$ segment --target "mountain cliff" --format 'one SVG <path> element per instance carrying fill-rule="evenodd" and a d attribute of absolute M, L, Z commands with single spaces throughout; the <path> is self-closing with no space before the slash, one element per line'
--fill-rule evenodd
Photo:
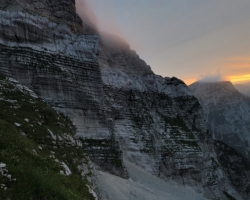
<path fill-rule="evenodd" d="M 242 154 L 249 159 L 250 147 L 250 129 L 249 125 L 250 121 L 250 99 L 240 93 L 236 90 L 231 82 L 205 83 L 197 82 L 189 86 L 190 89 L 199 100 L 202 105 L 204 109 L 205 114 L 209 130 L 212 132 L 214 139 L 222 141 L 230 146 L 234 148 Z"/>
<path fill-rule="evenodd" d="M 23 0 L 9 1 L 1 2 L 0 41 L 0 74 L 19 81 L 23 85 L 33 91 L 55 109 L 69 118 L 77 129 L 74 137 L 80 140 L 83 147 L 97 168 L 124 178 L 132 177 L 131 166 L 135 164 L 146 172 L 167 180 L 173 180 L 181 184 L 189 186 L 210 198 L 228 199 L 228 197 L 241 199 L 220 168 L 214 148 L 213 140 L 206 130 L 203 110 L 198 101 L 189 90 L 185 83 L 177 78 L 164 78 L 154 74 L 149 66 L 125 43 L 111 35 L 107 35 L 105 39 L 97 33 L 91 32 L 89 26 L 85 26 L 75 12 L 75 2 L 63 0 L 54 2 L 47 0 L 39 1 Z"/>
<path fill-rule="evenodd" d="M 224 81 L 226 82 L 207 83 L 205 82 L 197 82 L 189 86 L 190 89 L 199 100 L 204 110 L 207 126 L 212 135 L 214 140 L 216 140 L 216 150 L 224 168 L 229 174 L 233 184 L 240 189 L 242 193 L 249 198 L 249 189 L 250 183 L 249 174 L 250 170 L 249 166 L 250 162 L 250 125 L 250 99 L 236 90 L 232 83 Z"/>

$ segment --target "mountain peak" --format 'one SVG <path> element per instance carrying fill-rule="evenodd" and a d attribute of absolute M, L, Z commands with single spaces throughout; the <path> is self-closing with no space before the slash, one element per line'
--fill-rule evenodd
<path fill-rule="evenodd" d="M 215 90 L 219 92 L 224 92 L 226 91 L 232 93 L 238 93 L 238 92 L 234 86 L 231 81 L 227 81 L 213 82 L 207 82 L 197 81 L 189 86 L 189 88 L 194 94 L 197 93 L 204 91 L 211 91 L 211 90 L 215 91 Z"/>
<path fill-rule="evenodd" d="M 85 174 L 92 174 L 92 168 L 83 166 L 85 162 L 82 158 L 75 160 L 74 155 L 79 156 L 78 150 L 84 149 L 87 155 L 99 170 L 105 171 L 124 178 L 130 177 L 131 181 L 126 181 L 127 186 L 113 182 L 109 178 L 103 181 L 97 182 L 98 191 L 105 191 L 99 195 L 109 199 L 120 199 L 121 194 L 125 197 L 141 196 L 142 192 L 130 189 L 133 182 L 141 188 L 136 182 L 145 182 L 144 172 L 149 173 L 153 176 L 175 181 L 193 188 L 197 189 L 204 194 L 217 199 L 222 199 L 228 193 L 233 194 L 234 190 L 226 180 L 219 166 L 215 168 L 216 156 L 211 145 L 207 142 L 210 138 L 206 131 L 202 109 L 198 101 L 190 92 L 182 81 L 174 77 L 170 78 L 164 78 L 154 74 L 149 66 L 121 39 L 111 36 L 113 43 L 106 47 L 96 34 L 85 34 L 84 24 L 75 13 L 75 0 L 61 0 L 57 1 L 47 0 L 2 0 L 0 7 L 1 12 L 0 31 L 0 74 L 13 82 L 18 83 L 16 88 L 27 88 L 27 91 L 32 91 L 54 108 L 53 113 L 61 113 L 71 120 L 75 128 L 70 131 L 64 129 L 65 123 L 57 120 L 59 116 L 55 116 L 53 120 L 45 115 L 53 116 L 45 109 L 28 105 L 27 110 L 21 103 L 14 101 L 13 87 L 8 87 L 11 91 L 6 94 L 10 99 L 0 101 L 4 105 L 1 111 L 11 117 L 11 123 L 16 129 L 18 135 L 25 135 L 32 134 L 37 142 L 35 152 L 31 154 L 33 147 L 27 153 L 33 157 L 41 150 L 37 145 L 48 147 L 48 159 L 53 161 L 59 148 L 61 164 L 56 160 L 58 167 L 54 168 L 56 177 L 67 178 L 60 175 L 61 168 L 65 168 L 63 174 L 67 175 L 69 171 L 76 172 L 81 180 L 86 178 Z M 14 113 L 20 108 L 26 114 L 41 112 L 46 116 L 39 115 L 33 126 L 30 119 L 35 118 Z M 143 199 L 158 199 L 160 192 L 166 190 L 159 181 L 160 190 L 147 186 L 146 190 L 155 192 L 157 197 L 148 196 Z M 39 189 L 34 192 L 35 197 L 26 195 L 26 199 L 43 198 L 50 198 Z M 27 179 L 18 179 L 9 191 L 14 193 L 20 183 L 33 184 Z M 64 157 L 63 145 L 66 152 L 71 152 L 73 162 Z M 133 164 L 140 167 L 138 177 L 133 178 L 134 169 Z M 9 173 L 14 174 L 11 170 L 22 173 L 12 164 Z M 0 162 L 8 163 L 9 156 L 3 156 Z M 36 176 L 42 169 L 37 166 L 30 166 L 38 169 L 36 173 L 29 173 Z M 11 114 L 5 111 L 5 105 L 13 110 Z M 63 136 L 71 142 L 62 144 Z M 74 193 L 66 192 L 75 196 L 64 199 L 77 199 Z M 97 172 L 93 178 L 100 177 L 101 173 Z M 170 194 L 166 194 L 161 199 L 168 199 Z M 117 184 L 121 189 L 121 193 L 117 193 Z M 118 194 L 115 198 L 110 191 Z M 5 147 L 11 150 L 12 144 Z M 186 200 L 187 195 L 183 195 L 184 198 L 177 198 Z M 227 88 L 231 87 L 230 83 L 226 83 Z M 32 105 L 33 100 L 26 98 Z M 40 140 L 44 135 L 46 140 Z M 51 125 L 50 131 L 46 129 Z M 202 199 L 189 197 L 189 199 Z M 47 138 L 52 140 L 47 143 Z M 237 195 L 232 195 L 238 200 Z M 59 126 L 56 134 L 56 126 Z M 17 117 L 21 116 L 20 122 Z M 20 101 L 24 98 L 18 97 Z M 44 130 L 47 135 L 42 134 Z M 50 174 L 46 173 L 48 179 Z"/>

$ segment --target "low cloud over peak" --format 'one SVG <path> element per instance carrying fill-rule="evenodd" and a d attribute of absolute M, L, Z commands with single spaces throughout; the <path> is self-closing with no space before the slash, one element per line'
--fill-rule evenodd
<path fill-rule="evenodd" d="M 219 82 L 227 80 L 218 72 L 219 73 L 213 74 L 209 74 L 200 76 L 199 80 L 197 81 L 202 82 Z"/>

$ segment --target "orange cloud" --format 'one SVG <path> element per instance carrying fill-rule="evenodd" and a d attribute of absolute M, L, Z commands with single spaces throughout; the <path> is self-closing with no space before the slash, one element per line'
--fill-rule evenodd
<path fill-rule="evenodd" d="M 241 83 L 250 82 L 250 56 L 233 56 L 235 57 L 230 57 L 222 59 L 217 60 L 213 63 L 210 65 L 213 66 L 209 69 L 208 67 L 204 69 L 205 71 L 208 75 L 204 76 L 197 76 L 197 74 L 194 74 L 188 77 L 187 76 L 183 77 L 183 81 L 184 80 L 186 84 L 190 84 L 198 80 L 203 79 L 210 79 L 210 77 L 213 81 L 216 75 L 217 77 L 217 73 L 214 73 L 215 70 L 219 71 L 221 75 L 221 81 L 224 80 L 228 80 L 234 83 Z M 198 77 L 197 79 L 195 76 Z"/>

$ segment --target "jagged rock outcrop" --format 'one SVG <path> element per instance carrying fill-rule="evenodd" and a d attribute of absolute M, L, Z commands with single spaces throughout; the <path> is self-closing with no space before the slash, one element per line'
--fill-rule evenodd
<path fill-rule="evenodd" d="M 102 37 L 99 44 L 99 36 L 91 34 L 85 34 L 79 18 L 75 12 L 74 1 L 23 1 L 4 1 L 2 5 L 0 26 L 0 74 L 15 79 L 32 90 L 57 110 L 63 113 L 70 118 L 77 129 L 77 134 L 92 160 L 103 169 L 123 177 L 129 177 L 123 163 L 123 157 L 154 175 L 163 178 L 173 179 L 184 184 L 190 185 L 212 198 L 227 198 L 223 191 L 237 198 L 237 194 L 228 183 L 218 165 L 213 147 L 212 138 L 207 135 L 201 106 L 197 100 L 182 81 L 176 78 L 163 78 L 154 74 L 151 69 L 135 52 L 130 50 L 127 44 L 111 36 L 109 40 Z"/>

